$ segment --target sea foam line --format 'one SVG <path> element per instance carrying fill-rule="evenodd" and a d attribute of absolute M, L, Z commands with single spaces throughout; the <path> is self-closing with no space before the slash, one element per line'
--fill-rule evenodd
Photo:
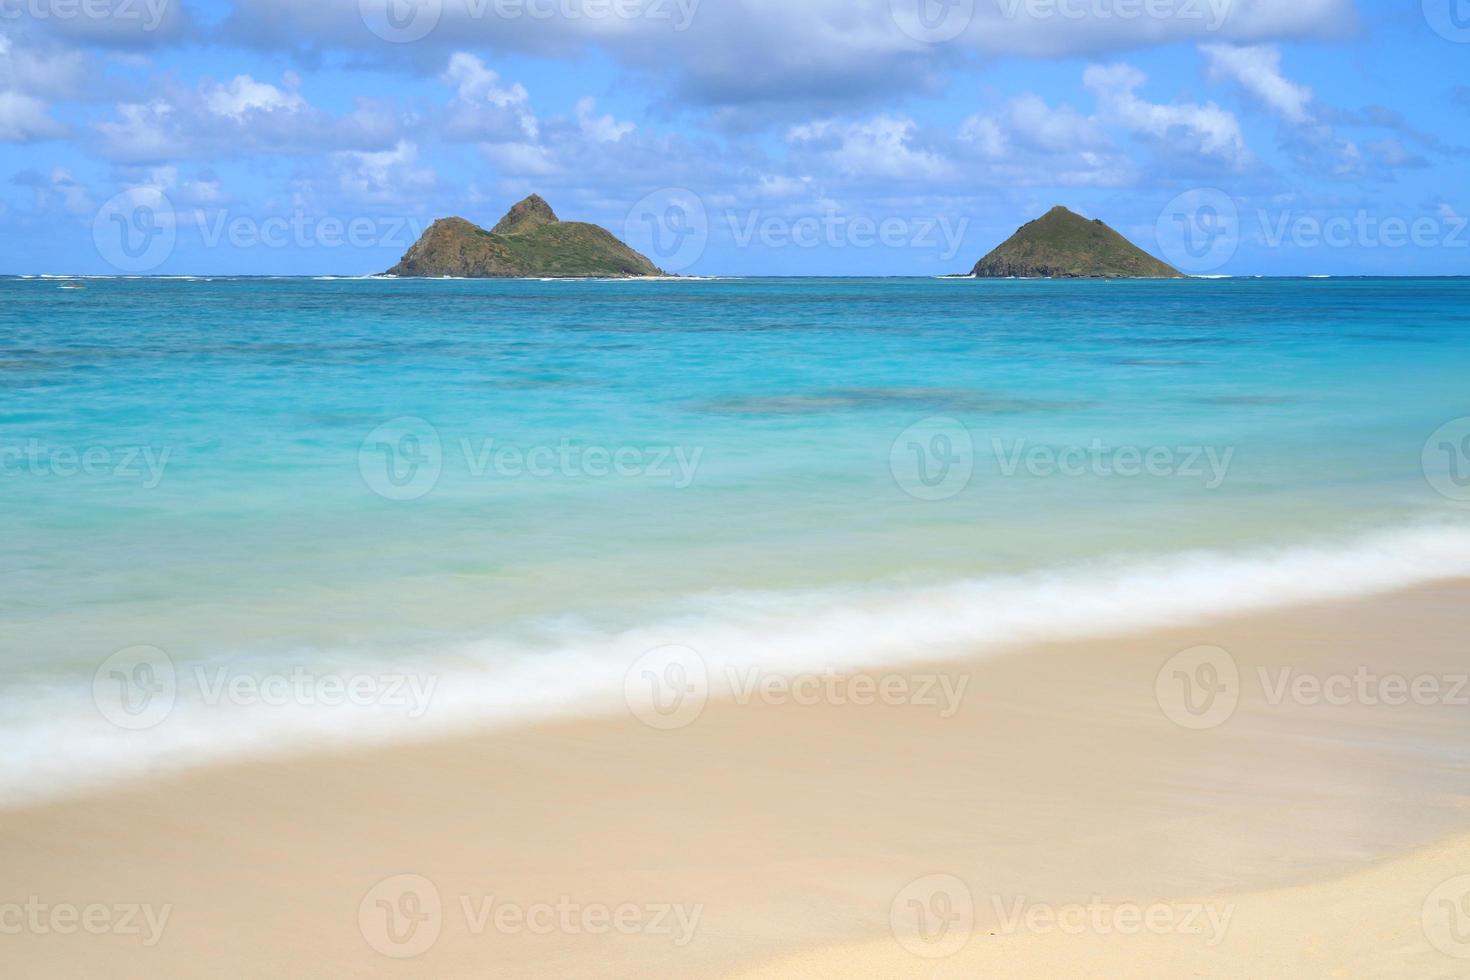
<path fill-rule="evenodd" d="M 715 679 L 753 670 L 780 676 L 831 670 L 853 671 L 981 654 L 1047 641 L 1071 640 L 1186 625 L 1229 615 L 1377 594 L 1436 580 L 1470 577 L 1470 527 L 1445 524 L 1376 532 L 1339 544 L 1230 553 L 1202 552 L 1102 561 L 1019 574 L 913 587 L 845 587 L 795 592 L 750 592 L 692 597 L 652 623 L 616 632 L 562 622 L 446 648 L 440 656 L 366 660 L 357 668 L 344 668 L 342 651 L 292 651 L 289 656 L 178 663 L 178 696 L 165 720 L 145 730 L 121 730 L 98 710 L 90 677 L 67 684 L 10 688 L 5 735 L 11 750 L 0 756 L 0 799 L 21 804 L 157 772 L 230 759 L 346 745 L 397 742 L 588 712 L 625 712 L 621 697 L 628 668 L 649 650 L 673 644 L 696 650 Z M 223 663 L 233 676 L 275 683 L 289 692 L 288 671 L 306 675 L 307 691 L 321 692 L 324 678 L 373 679 L 372 691 L 386 691 L 395 676 L 409 674 L 433 701 L 410 710 L 391 698 L 326 705 L 320 696 L 248 703 L 219 698 Z M 730 694 L 715 682 L 711 694 Z"/>

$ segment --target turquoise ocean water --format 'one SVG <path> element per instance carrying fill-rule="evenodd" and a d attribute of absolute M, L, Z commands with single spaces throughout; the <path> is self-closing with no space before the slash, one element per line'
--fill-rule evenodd
<path fill-rule="evenodd" d="M 1101 282 L 888 279 L 595 282 L 252 279 L 93 279 L 73 290 L 47 278 L 0 280 L 0 486 L 6 519 L 0 561 L 0 723 L 13 750 L 0 766 L 0 793 L 41 793 L 244 751 L 346 739 L 396 738 L 616 702 L 630 664 L 646 649 L 677 643 L 718 664 L 749 663 L 780 671 L 895 663 L 1026 640 L 1127 628 L 1470 573 L 1470 421 L 1470 323 L 1470 280 L 1220 280 Z M 402 673 L 433 680 L 433 698 L 411 710 L 386 695 L 347 705 L 325 704 L 322 676 L 383 678 Z M 295 678 L 273 705 L 250 693 L 208 703 L 199 688 L 220 677 Z M 127 699 L 129 683 L 167 695 L 166 712 Z"/>

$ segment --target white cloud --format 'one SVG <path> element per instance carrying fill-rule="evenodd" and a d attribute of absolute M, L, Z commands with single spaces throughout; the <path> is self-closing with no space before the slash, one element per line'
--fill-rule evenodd
<path fill-rule="evenodd" d="M 466 139 L 538 139 L 540 124 L 530 108 L 529 94 L 521 83 L 503 85 L 498 74 L 474 55 L 466 52 L 457 52 L 451 55 L 441 79 L 457 90 L 451 102 L 448 130 L 454 137 Z"/>
<path fill-rule="evenodd" d="M 1121 124 L 1134 134 L 1169 146 L 1176 150 L 1216 160 L 1234 168 L 1243 168 L 1255 159 L 1247 146 L 1238 121 L 1232 113 L 1213 103 L 1151 103 L 1140 97 L 1136 91 L 1148 80 L 1143 72 L 1127 64 L 1108 65 L 1091 65 L 1084 71 L 1084 84 L 1096 95 L 1102 117 Z"/>
<path fill-rule="evenodd" d="M 839 124 L 826 120 L 793 127 L 788 132 L 788 143 L 814 145 L 837 171 L 849 177 L 930 180 L 945 176 L 951 171 L 948 161 L 932 150 L 915 146 L 918 125 L 911 119 L 880 115 L 866 120 Z"/>
<path fill-rule="evenodd" d="M 812 190 L 812 181 L 810 177 L 794 177 L 772 174 L 761 174 L 752 189 L 753 195 L 768 200 L 790 199 L 809 195 Z"/>
<path fill-rule="evenodd" d="M 1004 119 L 1013 140 L 1034 149 L 1055 152 L 1092 147 L 1108 146 L 1109 141 L 1101 125 L 1094 118 L 1085 117 L 1068 105 L 1051 107 L 1040 97 L 1030 92 L 1012 99 L 1005 109 Z"/>
<path fill-rule="evenodd" d="M 237 75 L 227 86 L 207 81 L 202 87 L 202 96 L 205 107 L 214 114 L 236 120 L 242 120 L 251 113 L 295 112 L 306 108 L 306 101 L 296 91 L 286 91 L 268 83 L 258 81 L 248 75 Z"/>
<path fill-rule="evenodd" d="M 585 97 L 576 102 L 576 113 L 580 129 L 584 136 L 597 142 L 615 142 L 634 131 L 635 127 L 632 122 L 620 122 L 610 114 L 595 116 L 595 98 Z"/>
<path fill-rule="evenodd" d="M 160 98 L 147 103 L 125 103 L 117 106 L 118 119 L 99 122 L 96 127 L 103 138 L 104 152 L 113 158 L 138 160 L 165 159 L 179 154 L 183 148 L 173 129 L 174 107 Z"/>
<path fill-rule="evenodd" d="M 1231 79 L 1289 123 L 1304 124 L 1314 120 L 1309 108 L 1313 98 L 1312 89 L 1288 80 L 1282 73 L 1280 51 L 1272 46 L 1237 47 L 1218 44 L 1200 46 L 1208 59 L 1211 77 Z"/>
<path fill-rule="evenodd" d="M 32 188 L 36 196 L 36 211 L 45 212 L 58 205 L 67 212 L 80 215 L 92 215 L 96 210 L 89 189 L 66 168 L 57 167 L 44 175 L 35 171 L 24 171 L 13 178 L 14 183 Z"/>
<path fill-rule="evenodd" d="M 999 159 L 1009 155 L 1011 148 L 1009 138 L 996 119 L 990 116 L 977 114 L 965 120 L 959 131 L 959 140 L 974 144 L 983 156 L 993 159 Z"/>
<path fill-rule="evenodd" d="M 75 99 L 87 96 L 94 83 L 94 60 L 80 51 L 62 48 L 54 44 L 28 42 L 18 46 L 6 35 L 0 33 L 0 90 L 14 91 L 44 99 Z"/>
<path fill-rule="evenodd" d="M 55 100 L 79 97 L 85 93 L 91 74 L 91 67 L 80 52 L 62 49 L 53 44 L 34 44 L 16 45 L 8 35 L 0 32 L 0 142 L 22 143 L 58 138 L 66 135 L 69 129 L 51 115 L 51 103 Z"/>
<path fill-rule="evenodd" d="M 0 142 L 23 143 L 61 137 L 66 133 L 65 127 L 49 115 L 48 106 L 35 97 L 14 91 L 0 91 Z"/>
<path fill-rule="evenodd" d="M 408 141 L 399 141 L 393 149 L 373 152 L 344 152 L 336 155 L 340 188 L 348 197 L 361 202 L 391 203 L 409 200 L 433 187 L 438 179 L 433 169 L 418 163 L 418 146 Z"/>
<path fill-rule="evenodd" d="M 968 181 L 1007 185 L 1116 186 L 1132 183 L 1137 177 L 1133 161 L 1114 146 L 1099 118 L 1086 116 L 1067 105 L 1051 106 L 1037 94 L 1025 93 L 1010 100 L 996 112 L 975 114 L 963 122 L 956 137 L 959 152 L 973 156 L 962 164 L 961 170 Z"/>
<path fill-rule="evenodd" d="M 1347 179 L 1362 177 L 1366 171 L 1365 153 L 1357 144 L 1340 136 L 1315 108 L 1312 89 L 1288 79 L 1281 69 L 1281 53 L 1273 46 L 1236 47 L 1214 44 L 1200 46 L 1209 63 L 1211 78 L 1232 82 L 1278 117 L 1291 135 L 1283 141 L 1302 169 L 1318 174 Z M 1391 167 L 1410 165 L 1418 160 L 1392 139 L 1368 146 L 1373 161 L 1382 166 Z"/>
<path fill-rule="evenodd" d="M 532 143 L 513 142 L 482 144 L 482 150 L 507 176 L 545 176 L 558 172 L 561 168 L 547 148 Z"/>
<path fill-rule="evenodd" d="M 958 36 L 944 45 L 924 43 L 900 26 L 914 29 L 911 7 L 926 0 L 672 0 L 639 4 L 640 16 L 515 17 L 485 15 L 485 0 L 443 0 L 430 33 L 412 46 L 385 46 L 362 26 L 358 0 L 238 0 L 224 34 L 257 47 L 354 49 L 376 57 L 417 55 L 423 59 L 473 47 L 511 54 L 574 59 L 596 49 L 684 103 L 729 108 L 743 123 L 762 124 L 888 101 L 895 92 L 930 92 L 943 84 L 943 68 L 976 57 L 1090 56 L 1154 45 L 1200 42 L 1255 44 L 1281 40 L 1346 36 L 1355 26 L 1354 0 L 1204 0 L 1158 4 L 1135 4 L 1067 5 L 1081 16 L 1053 4 L 995 0 L 931 5 L 944 18 L 954 18 Z"/>
<path fill-rule="evenodd" d="M 225 83 L 203 78 L 193 89 L 160 79 L 148 87 L 153 97 L 145 102 L 125 102 L 116 106 L 115 117 L 96 122 L 102 155 L 114 161 L 144 163 L 194 159 L 236 158 L 254 154 L 306 154 L 343 151 L 375 151 L 394 147 L 403 136 L 409 116 L 389 103 L 360 98 L 352 112 L 336 118 L 310 105 L 297 90 L 299 79 L 287 72 L 280 87 L 242 74 Z"/>

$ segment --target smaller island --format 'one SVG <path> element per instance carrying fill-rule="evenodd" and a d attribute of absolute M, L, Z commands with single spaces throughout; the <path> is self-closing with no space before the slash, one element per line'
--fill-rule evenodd
<path fill-rule="evenodd" d="M 1018 229 L 1011 237 L 984 257 L 974 267 L 970 275 L 979 278 L 1187 278 L 1183 273 L 1143 251 L 1100 220 L 1089 220 L 1060 205 Z"/>
<path fill-rule="evenodd" d="M 489 231 L 461 217 L 437 219 L 386 275 L 400 277 L 523 278 L 622 278 L 666 275 L 649 260 L 598 225 L 560 220 L 544 199 L 534 193 L 518 203 Z"/>

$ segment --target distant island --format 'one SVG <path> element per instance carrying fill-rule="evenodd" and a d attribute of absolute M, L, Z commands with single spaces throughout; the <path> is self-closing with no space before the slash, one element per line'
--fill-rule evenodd
<path fill-rule="evenodd" d="M 1030 278 L 1050 277 L 1067 278 L 1186 278 L 1184 274 L 1140 249 L 1100 220 L 1089 220 L 1060 205 L 1018 229 L 1011 237 L 980 260 L 970 274 L 975 277 Z"/>
<path fill-rule="evenodd" d="M 469 278 L 524 277 L 582 278 L 660 276 L 665 274 L 648 259 L 599 226 L 580 222 L 560 221 L 544 198 L 533 194 L 518 203 L 489 231 L 461 217 L 437 219 L 386 275 L 405 277 L 462 277 Z"/>

